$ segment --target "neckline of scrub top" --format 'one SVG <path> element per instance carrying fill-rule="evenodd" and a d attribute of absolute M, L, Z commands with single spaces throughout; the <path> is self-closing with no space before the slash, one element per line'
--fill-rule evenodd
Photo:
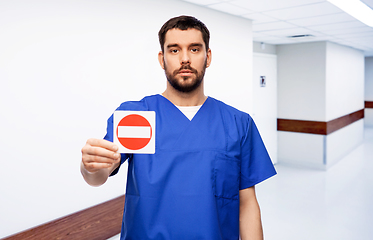
<path fill-rule="evenodd" d="M 191 120 L 189 120 L 189 119 L 178 107 L 165 97 L 161 94 L 158 94 L 158 96 L 159 96 L 167 102 L 173 107 L 171 108 L 175 110 L 184 117 L 183 118 L 183 119 L 189 122 L 195 121 L 196 117 L 197 119 L 199 115 L 201 115 L 202 110 L 206 107 L 203 107 L 206 105 L 209 100 L 210 102 L 210 98 L 208 95 L 207 97 L 203 104 L 202 104 L 200 108 Z"/>
<path fill-rule="evenodd" d="M 197 106 L 177 106 L 178 109 L 190 120 L 192 120 L 201 107 L 203 105 L 199 105 Z"/>

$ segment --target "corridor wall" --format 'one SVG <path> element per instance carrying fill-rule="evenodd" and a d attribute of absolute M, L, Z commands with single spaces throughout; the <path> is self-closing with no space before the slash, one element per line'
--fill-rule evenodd
<path fill-rule="evenodd" d="M 320 169 L 326 169 L 333 165 L 343 156 L 361 143 L 363 136 L 363 115 L 361 111 L 364 107 L 363 93 L 364 89 L 364 56 L 361 51 L 329 42 L 315 42 L 313 43 L 303 43 L 277 46 L 278 64 L 278 154 L 279 162 L 304 166 Z M 341 127 L 335 126 L 347 119 L 350 123 Z"/>
<path fill-rule="evenodd" d="M 369 127 L 373 127 L 373 57 L 366 57 L 365 60 L 365 126 Z"/>

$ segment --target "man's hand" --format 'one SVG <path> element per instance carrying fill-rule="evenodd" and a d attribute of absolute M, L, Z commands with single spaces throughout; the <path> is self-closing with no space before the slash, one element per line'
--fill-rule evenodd
<path fill-rule="evenodd" d="M 121 155 L 117 152 L 118 146 L 111 142 L 106 140 L 100 139 L 88 139 L 86 145 L 82 149 L 82 158 L 81 171 L 84 178 L 88 184 L 95 186 L 103 185 L 106 181 L 111 172 L 117 168 L 120 164 Z"/>
<path fill-rule="evenodd" d="M 115 164 L 120 162 L 120 155 L 121 154 L 117 153 L 118 147 L 113 143 L 106 140 L 100 139 L 89 139 L 86 144 L 82 149 L 82 162 L 86 170 L 92 173 L 97 171 L 101 169 L 108 168 L 112 167 Z"/>

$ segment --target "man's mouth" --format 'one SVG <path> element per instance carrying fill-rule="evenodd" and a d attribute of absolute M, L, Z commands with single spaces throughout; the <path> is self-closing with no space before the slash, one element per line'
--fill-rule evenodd
<path fill-rule="evenodd" d="M 180 68 L 178 72 L 179 75 L 182 76 L 189 76 L 193 74 L 194 73 L 196 72 L 194 71 L 193 70 L 190 66 L 184 66 Z"/>
<path fill-rule="evenodd" d="M 186 75 L 190 75 L 194 72 L 193 71 L 185 69 L 184 70 L 180 70 L 179 73 L 179 74 L 183 76 Z"/>

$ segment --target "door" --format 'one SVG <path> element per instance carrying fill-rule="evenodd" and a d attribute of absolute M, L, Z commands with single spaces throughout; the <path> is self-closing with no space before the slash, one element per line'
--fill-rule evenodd
<path fill-rule="evenodd" d="M 277 163 L 277 56 L 272 54 L 253 53 L 253 112 L 252 116 L 259 130 L 265 145 L 274 164 Z"/>

